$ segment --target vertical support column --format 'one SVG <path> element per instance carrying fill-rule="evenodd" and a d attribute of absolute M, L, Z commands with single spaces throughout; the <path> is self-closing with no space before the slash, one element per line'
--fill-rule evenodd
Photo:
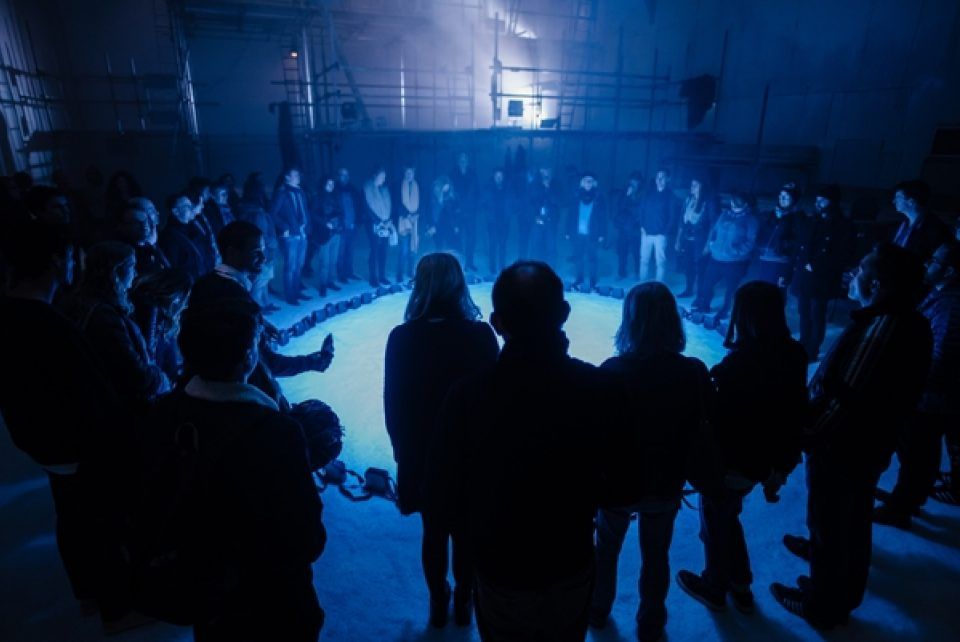
<path fill-rule="evenodd" d="M 301 29 L 301 61 L 300 70 L 303 95 L 303 99 L 305 103 L 306 120 L 305 125 L 312 132 L 315 128 L 315 111 L 313 81 L 313 69 L 310 42 L 307 25 L 304 25 Z"/>

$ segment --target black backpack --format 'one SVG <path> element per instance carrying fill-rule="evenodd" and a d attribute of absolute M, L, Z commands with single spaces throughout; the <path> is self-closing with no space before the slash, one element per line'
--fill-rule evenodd
<path fill-rule="evenodd" d="M 137 609 L 153 618 L 180 625 L 191 625 L 213 609 L 236 583 L 236 574 L 212 557 L 210 552 L 217 550 L 215 543 L 210 541 L 212 521 L 208 497 L 210 473 L 225 445 L 232 440 L 235 431 L 216 437 L 212 443 L 201 443 L 201 433 L 193 423 L 179 423 L 169 442 L 156 454 L 143 479 L 139 500 L 128 520 L 128 543 L 131 559 L 133 597 Z"/>

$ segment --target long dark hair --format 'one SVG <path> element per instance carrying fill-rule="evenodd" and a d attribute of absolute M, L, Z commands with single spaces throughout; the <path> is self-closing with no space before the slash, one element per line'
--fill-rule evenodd
<path fill-rule="evenodd" d="M 786 319 L 783 292 L 775 285 L 761 281 L 751 281 L 740 287 L 735 295 L 730 323 L 724 341 L 724 347 L 733 350 L 747 348 L 769 348 L 778 346 L 790 340 L 791 336 Z"/>
<path fill-rule="evenodd" d="M 117 305 L 128 314 L 132 311 L 127 291 L 120 281 L 120 269 L 126 261 L 135 261 L 135 252 L 133 247 L 125 243 L 116 241 L 101 241 L 90 248 L 86 255 L 83 277 L 80 282 L 78 292 L 82 299 L 106 301 Z"/>
<path fill-rule="evenodd" d="M 686 340 L 675 297 L 664 284 L 657 282 L 647 282 L 633 287 L 626 296 L 623 304 L 622 321 L 615 338 L 616 351 L 622 355 L 636 353 L 649 354 L 663 351 L 679 353 L 685 349 Z"/>
<path fill-rule="evenodd" d="M 160 330 L 167 338 L 172 338 L 178 330 L 179 318 L 186 303 L 194 281 L 188 272 L 180 268 L 166 268 L 138 279 L 130 292 L 130 298 L 135 308 L 136 316 L 139 322 L 149 311 L 156 310 Z"/>
<path fill-rule="evenodd" d="M 710 204 L 715 197 L 712 191 L 712 187 L 707 177 L 699 174 L 694 174 L 689 180 L 698 182 L 700 185 L 700 190 L 695 209 L 696 213 L 703 213 L 708 204 Z"/>
<path fill-rule="evenodd" d="M 454 256 L 448 253 L 439 252 L 424 255 L 417 264 L 414 280 L 414 287 L 406 308 L 404 318 L 407 322 L 423 318 L 435 318 L 477 320 L 482 314 L 470 296 L 460 263 Z"/>

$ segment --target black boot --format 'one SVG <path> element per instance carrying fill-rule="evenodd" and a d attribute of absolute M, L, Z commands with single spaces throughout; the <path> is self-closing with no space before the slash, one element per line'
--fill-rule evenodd
<path fill-rule="evenodd" d="M 430 604 L 430 624 L 437 628 L 443 628 L 447 623 L 449 615 L 449 605 L 451 597 L 451 590 L 449 584 L 445 583 L 443 594 L 438 596 L 431 595 Z"/>
<path fill-rule="evenodd" d="M 473 602 L 472 587 L 467 587 L 465 590 L 458 586 L 455 591 L 453 596 L 454 608 L 454 621 L 457 626 L 469 626 L 471 622 L 473 609 Z"/>

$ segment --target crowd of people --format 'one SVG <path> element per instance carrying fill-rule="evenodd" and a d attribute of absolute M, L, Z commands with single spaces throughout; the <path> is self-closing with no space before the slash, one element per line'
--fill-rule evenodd
<path fill-rule="evenodd" d="M 396 187 L 381 167 L 357 190 L 346 168 L 305 191 L 299 167 L 284 168 L 271 195 L 257 171 L 238 188 L 230 174 L 213 181 L 197 177 L 157 208 L 130 174 L 119 172 L 106 184 L 91 170 L 78 190 L 58 174 L 55 186 L 33 185 L 28 175 L 0 178 L 1 359 L 16 376 L 0 390 L 0 411 L 15 444 L 45 469 L 52 492 L 59 552 L 76 598 L 113 633 L 158 617 L 193 626 L 196 640 L 318 639 L 325 618 L 313 586 L 311 565 L 325 549 L 322 505 L 312 474 L 339 451 L 318 436 L 314 422 L 336 416 L 319 400 L 290 404 L 276 378 L 327 370 L 335 354 L 331 336 L 314 354 L 280 355 L 269 313 L 339 289 L 354 279 L 355 236 L 367 236 L 369 285 L 387 286 L 388 257 L 396 257 L 396 280 L 413 284 L 404 319 L 386 341 L 384 411 L 397 468 L 398 508 L 423 520 L 422 559 L 432 625 L 463 624 L 475 621 L 484 640 L 583 640 L 588 626 L 605 627 L 615 600 L 618 556 L 633 515 L 637 515 L 642 565 L 636 626 L 640 640 L 658 640 L 666 628 L 672 530 L 688 482 L 698 493 L 705 568 L 677 572 L 677 585 L 710 609 L 754 610 L 751 564 L 740 519 L 744 498 L 759 485 L 770 502 L 805 455 L 809 538 L 785 533 L 784 546 L 810 563 L 810 575 L 770 587 L 776 601 L 820 630 L 844 624 L 866 593 L 873 522 L 906 528 L 928 496 L 955 506 L 960 498 L 960 390 L 960 248 L 950 228 L 926 208 L 930 190 L 916 180 L 896 185 L 893 204 L 904 219 L 889 238 L 865 250 L 835 186 L 817 189 L 812 213 L 802 212 L 796 184 L 783 185 L 773 211 L 759 215 L 750 195 L 735 193 L 723 204 L 701 176 L 678 198 L 664 168 L 647 184 L 634 172 L 624 190 L 605 197 L 594 174 L 583 171 L 564 196 L 548 169 L 497 168 L 483 185 L 464 153 L 448 176 L 436 178 L 422 201 L 415 168 L 406 166 Z M 627 293 L 613 356 L 598 367 L 569 357 L 563 327 L 570 310 L 556 266 L 568 251 L 577 287 L 597 286 L 601 251 L 616 250 L 618 277 L 640 281 Z M 718 316 L 728 318 L 724 359 L 712 368 L 687 355 L 679 298 L 694 296 L 690 309 L 706 314 L 721 281 L 726 288 Z M 469 295 L 464 270 L 476 272 L 485 229 L 489 273 L 496 276 L 489 325 Z M 828 301 L 845 295 L 859 306 L 822 361 Z M 579 470 L 580 481 L 559 494 L 545 487 L 554 470 Z M 901 464 L 897 484 L 889 494 L 876 488 L 895 451 Z M 687 285 L 677 296 L 665 284 L 669 257 L 675 257 Z M 786 321 L 787 293 L 794 294 L 801 322 L 798 341 Z M 946 435 L 953 470 L 940 474 L 941 443 Z M 513 233 L 518 261 L 506 264 Z M 821 361 L 809 384 L 806 365 Z"/>

